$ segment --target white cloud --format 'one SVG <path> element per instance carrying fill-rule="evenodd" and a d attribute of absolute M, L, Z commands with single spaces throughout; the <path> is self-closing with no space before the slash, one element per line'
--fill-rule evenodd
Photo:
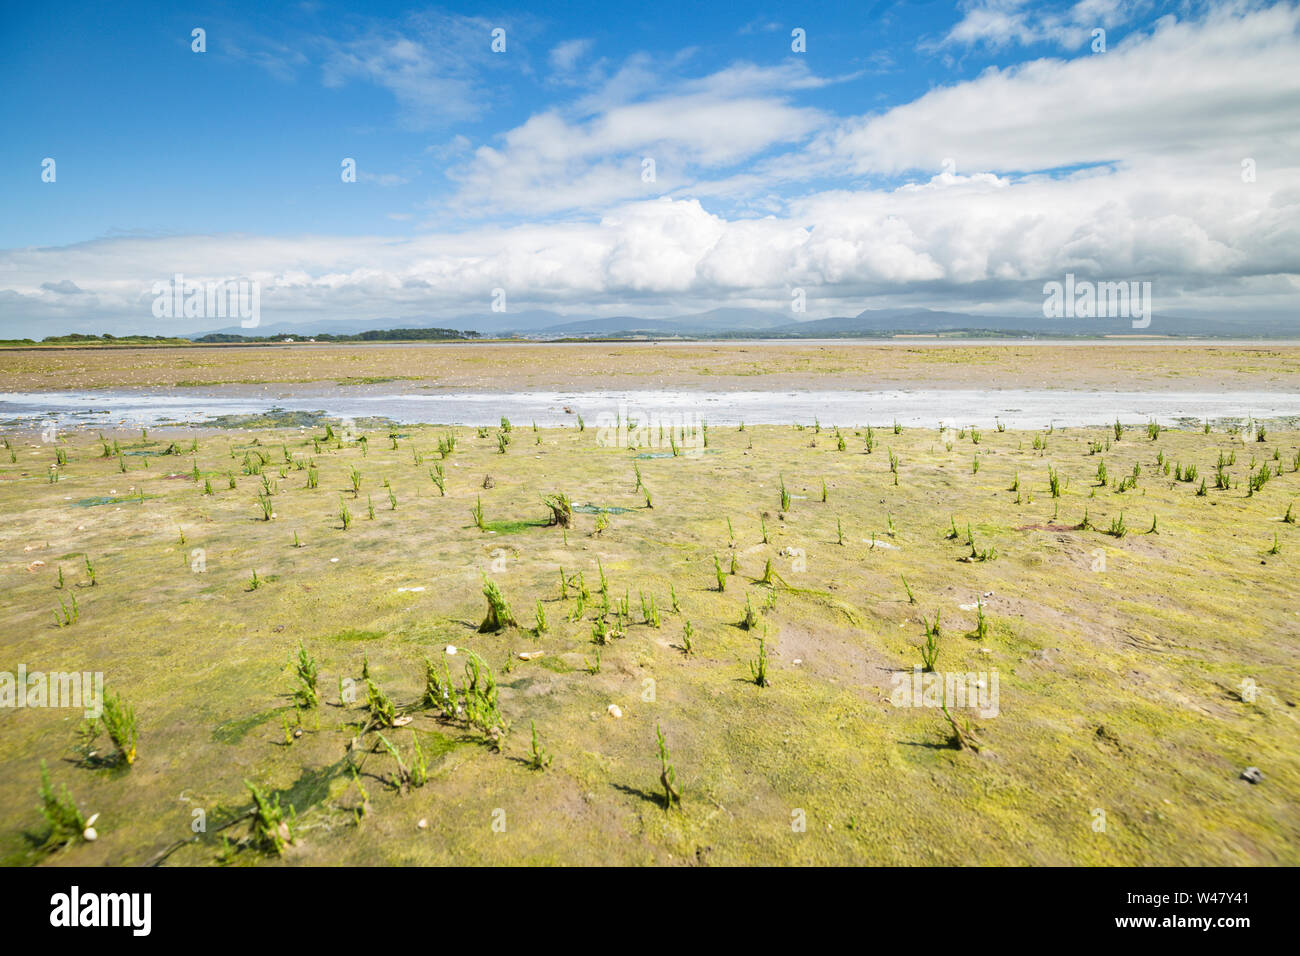
<path fill-rule="evenodd" d="M 593 40 L 582 38 L 563 42 L 550 49 L 549 58 L 552 67 L 558 71 L 565 73 L 571 72 L 576 66 L 578 61 L 586 55 L 593 46 Z"/>
<path fill-rule="evenodd" d="M 373 83 L 390 91 L 397 101 L 403 125 L 420 130 L 452 121 L 474 119 L 485 113 L 491 98 L 490 88 L 482 76 L 492 63 L 488 40 L 494 25 L 483 19 L 443 13 L 426 13 L 408 16 L 401 28 L 376 27 L 346 42 L 318 39 L 325 51 L 321 80 L 328 87 L 341 87 L 354 80 Z"/>
<path fill-rule="evenodd" d="M 700 79 L 680 82 L 645 99 L 605 103 L 591 115 L 557 110 L 537 114 L 502 136 L 498 145 L 480 147 L 468 162 L 452 167 L 447 174 L 461 186 L 449 207 L 464 216 L 490 215 L 501 208 L 539 215 L 571 210 L 598 210 L 616 202 L 662 194 L 692 182 L 702 170 L 723 168 L 745 161 L 770 148 L 795 144 L 828 122 L 820 111 L 790 104 L 783 91 L 816 87 L 829 82 L 811 75 L 802 64 L 765 68 L 740 64 Z M 638 83 L 623 73 L 609 85 L 619 86 L 627 97 Z M 654 181 L 643 176 L 645 159 L 654 160 Z"/>
<path fill-rule="evenodd" d="M 363 170 L 358 173 L 359 181 L 385 187 L 403 185 L 410 182 L 409 177 L 394 173 L 370 173 Z"/>
<path fill-rule="evenodd" d="M 964 16 L 936 46 L 983 46 L 997 50 L 1013 45 L 1048 43 L 1075 50 L 1092 39 L 1091 31 L 1095 28 L 1109 29 L 1127 22 L 1148 3 L 1125 3 L 1120 0 L 1081 0 L 1062 12 L 1048 11 L 1043 5 L 1023 0 L 974 0 L 963 4 Z"/>
<path fill-rule="evenodd" d="M 835 136 L 829 150 L 861 172 L 896 173 L 911 169 L 937 169 L 948 156 L 963 170 L 1033 171 L 1086 163 L 1132 164 L 1157 159 L 1198 167 L 1220 165 L 1265 152 L 1280 164 L 1300 145 L 1300 125 L 1294 121 L 1300 102 L 1300 72 L 1294 68 L 1300 53 L 1300 8 L 1283 5 L 1243 17 L 1224 9 L 1198 24 L 1162 19 L 1151 36 L 1132 36 L 1105 53 L 1068 60 L 1041 59 L 1005 69 L 991 68 L 972 81 L 940 88 L 884 114 L 849 123 Z"/>

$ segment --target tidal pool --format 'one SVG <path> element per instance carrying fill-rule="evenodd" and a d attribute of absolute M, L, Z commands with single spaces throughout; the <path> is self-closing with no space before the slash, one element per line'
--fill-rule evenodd
<path fill-rule="evenodd" d="M 993 428 L 999 421 L 1009 428 L 1063 427 L 1156 421 L 1163 425 L 1255 419 L 1300 420 L 1300 393 L 1253 391 L 1211 392 L 1142 391 L 1120 392 L 1037 389 L 940 389 L 730 391 L 680 390 L 590 390 L 506 392 L 397 392 L 380 388 L 361 391 L 317 388 L 254 394 L 233 386 L 156 392 L 114 391 L 0 392 L 0 421 L 34 428 L 53 421 L 60 427 L 241 425 L 246 418 L 284 418 L 283 424 L 311 424 L 316 416 L 337 419 L 384 419 L 395 423 L 496 426 L 503 416 L 518 425 L 575 425 L 580 415 L 588 427 L 609 426 L 620 420 L 694 424 L 701 420 L 713 425 L 815 423 L 844 426 L 891 425 L 933 427 L 939 424 Z"/>

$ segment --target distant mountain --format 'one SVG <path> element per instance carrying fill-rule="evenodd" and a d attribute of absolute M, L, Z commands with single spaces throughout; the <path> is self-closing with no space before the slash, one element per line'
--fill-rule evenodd
<path fill-rule="evenodd" d="M 724 308 L 671 318 L 647 318 L 629 315 L 594 317 L 535 310 L 513 313 L 483 313 L 436 319 L 386 318 L 267 324 L 251 329 L 234 326 L 188 336 L 193 339 L 216 335 L 308 338 L 322 334 L 353 335 L 380 330 L 438 328 L 474 332 L 487 337 L 516 337 L 532 339 L 657 337 L 662 338 L 795 338 L 886 337 L 903 334 L 1082 336 L 1131 335 L 1300 338 L 1300 315 L 1253 316 L 1250 320 L 1165 315 L 1157 311 L 1147 329 L 1134 329 L 1130 319 L 1051 319 L 1040 316 L 996 316 L 912 308 L 866 310 L 856 315 L 793 322 L 786 313 L 744 308 Z"/>
<path fill-rule="evenodd" d="M 1055 336 L 1149 335 L 1198 336 L 1256 336 L 1295 337 L 1300 335 L 1300 319 L 1278 317 L 1253 319 L 1248 327 L 1238 320 L 1163 315 L 1157 312 L 1146 329 L 1135 329 L 1128 318 L 1052 319 L 1040 315 L 1027 317 L 993 316 L 920 309 L 865 310 L 854 317 L 838 317 L 787 324 L 765 331 L 767 336 L 799 338 L 885 336 L 900 334 L 1010 333 Z"/>
<path fill-rule="evenodd" d="M 699 337 L 720 333 L 773 328 L 790 322 L 785 314 L 745 308 L 722 308 L 670 319 L 652 319 L 633 316 L 592 317 L 570 316 L 545 310 L 533 310 L 511 313 L 485 313 L 427 320 L 387 318 L 288 323 L 269 323 L 250 329 L 234 326 L 193 334 L 192 339 L 229 335 L 308 338 L 319 334 L 348 335 L 381 329 L 436 327 L 478 332 L 482 336 L 516 336 L 544 338 L 621 336 L 636 335 Z"/>
<path fill-rule="evenodd" d="M 644 333 L 673 336 L 682 334 L 683 328 L 676 320 L 660 320 L 631 317 L 609 317 L 568 322 L 539 328 L 517 330 L 517 334 L 538 337 L 576 337 Z"/>
<path fill-rule="evenodd" d="M 697 314 L 685 316 L 675 320 L 685 326 L 694 326 L 708 328 L 714 330 L 758 330 L 779 327 L 791 323 L 787 313 L 773 312 L 744 308 L 720 308 Z"/>
<path fill-rule="evenodd" d="M 715 335 L 722 332 L 754 332 L 779 327 L 790 321 L 786 315 L 758 310 L 739 308 L 723 308 L 671 319 L 651 319 L 628 316 L 618 316 L 579 320 L 546 326 L 519 327 L 519 334 L 537 337 L 586 337 L 644 333 L 654 335 L 692 337 Z"/>

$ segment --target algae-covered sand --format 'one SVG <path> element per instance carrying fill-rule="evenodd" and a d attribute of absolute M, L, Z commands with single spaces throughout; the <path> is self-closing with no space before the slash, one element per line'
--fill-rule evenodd
<path fill-rule="evenodd" d="M 95 864 L 646 863 L 669 864 L 1294 864 L 1300 861 L 1300 736 L 1297 724 L 1297 525 L 1285 520 L 1300 492 L 1297 432 L 1115 429 L 962 432 L 860 425 L 709 427 L 706 448 L 645 436 L 640 448 L 601 445 L 595 426 L 535 430 L 517 421 L 512 429 L 407 427 L 352 433 L 270 428 L 203 435 L 71 432 L 51 443 L 14 431 L 0 466 L 3 671 L 95 671 L 135 710 L 139 743 L 133 764 L 114 759 L 107 736 L 83 744 L 80 709 L 36 707 L 0 711 L 0 851 L 8 863 Z M 996 683 L 996 714 L 905 704 L 894 675 L 912 677 L 937 618 L 936 672 Z M 98 834 L 52 847 L 37 794 L 43 761 Z M 256 837 L 247 780 L 284 809 L 283 853 Z M 299 647 L 318 666 L 318 706 L 294 706 Z M 485 580 L 499 588 L 518 624 L 485 634 Z M 426 662 L 454 685 L 451 712 L 426 698 Z M 570 496 L 572 525 L 547 524 L 556 494 Z M 474 724 L 476 706 L 494 685 L 499 714 Z M 664 759 L 681 802 L 665 806 Z M 766 654 L 766 687 L 754 678 Z"/>

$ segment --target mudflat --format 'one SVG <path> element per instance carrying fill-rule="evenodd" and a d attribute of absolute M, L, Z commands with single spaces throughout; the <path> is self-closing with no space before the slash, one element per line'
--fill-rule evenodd
<path fill-rule="evenodd" d="M 11 433 L 0 468 L 0 596 L 11 704 L 16 674 L 102 674 L 113 716 L 87 729 L 80 705 L 7 709 L 0 744 L 0 852 L 7 863 L 484 863 L 1295 864 L 1300 861 L 1300 749 L 1297 745 L 1300 433 L 1269 428 L 968 430 L 771 426 L 637 433 L 611 443 L 590 425 L 535 429 L 506 422 L 495 428 L 252 428 L 215 435 L 70 432 L 51 442 Z M 55 790 L 98 831 L 93 842 L 51 828 L 37 795 L 44 762 Z M 418 351 L 416 364 L 504 353 Z M 835 361 L 833 352 L 795 350 L 770 361 Z M 302 362 L 297 354 L 266 350 L 239 354 Z M 1248 350 L 1214 362 L 1263 363 Z"/>
<path fill-rule="evenodd" d="M 1061 388 L 1135 391 L 1155 389 L 1194 390 L 1294 390 L 1300 380 L 1300 344 L 1234 344 L 1150 342 L 970 344 L 950 347 L 935 341 L 883 344 L 849 340 L 817 343 L 479 343 L 363 345 L 186 346 L 182 347 L 0 349 L 0 391 L 135 387 L 155 389 L 192 386 L 327 383 L 342 387 L 401 381 L 413 388 L 512 390 L 583 387 L 756 389 L 921 387 L 934 388 Z"/>

